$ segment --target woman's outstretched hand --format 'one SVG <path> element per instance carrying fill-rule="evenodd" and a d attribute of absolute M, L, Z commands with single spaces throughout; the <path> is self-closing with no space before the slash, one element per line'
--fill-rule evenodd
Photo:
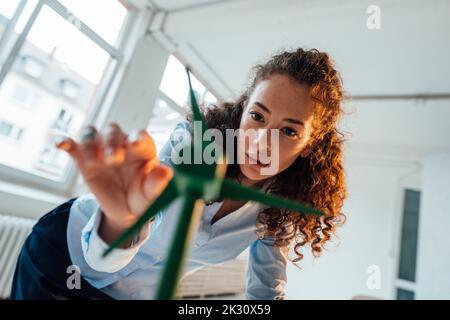
<path fill-rule="evenodd" d="M 128 135 L 115 123 L 111 123 L 104 134 L 99 132 L 92 125 L 83 129 L 79 143 L 70 138 L 65 138 L 56 144 L 56 147 L 67 152 L 74 160 L 85 182 L 96 198 L 104 214 L 100 228 L 99 234 L 105 242 L 110 243 L 119 235 L 136 222 L 139 217 L 147 208 L 161 193 L 172 178 L 173 172 L 171 168 L 160 164 L 156 152 L 156 147 L 152 139 L 144 129 Z"/>

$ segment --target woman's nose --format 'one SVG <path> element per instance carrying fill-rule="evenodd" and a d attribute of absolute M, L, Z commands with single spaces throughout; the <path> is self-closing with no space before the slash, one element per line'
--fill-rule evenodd
<path fill-rule="evenodd" d="M 263 151 L 265 150 L 267 151 L 267 155 L 270 155 L 271 147 L 271 141 L 272 143 L 271 136 L 271 129 L 270 129 L 263 128 L 258 130 L 257 135 L 258 148 Z"/>

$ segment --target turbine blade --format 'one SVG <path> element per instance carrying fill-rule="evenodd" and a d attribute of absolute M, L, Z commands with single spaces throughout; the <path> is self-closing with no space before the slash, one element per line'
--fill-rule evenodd
<path fill-rule="evenodd" d="M 161 210 L 171 203 L 178 195 L 178 192 L 174 182 L 174 178 L 173 178 L 158 198 L 148 208 L 142 215 L 135 224 L 118 237 L 103 254 L 103 257 L 107 256 L 113 249 L 118 247 L 122 245 L 123 243 L 137 234 L 142 227 Z"/>
<path fill-rule="evenodd" d="M 178 283 L 183 266 L 186 254 L 190 246 L 194 233 L 198 228 L 198 224 L 200 220 L 203 204 L 196 195 L 186 194 L 184 197 L 181 215 L 174 234 L 170 249 L 163 271 L 162 275 L 159 281 L 159 285 L 156 296 L 156 300 L 163 300 L 172 299 L 175 295 Z"/>
<path fill-rule="evenodd" d="M 188 75 L 189 93 L 191 102 L 191 106 L 193 114 L 193 120 L 196 121 L 201 121 L 203 125 L 204 124 L 205 124 L 203 117 L 200 111 L 200 109 L 195 96 L 195 92 L 192 86 L 190 74 L 190 69 L 186 67 L 187 77 Z"/>
<path fill-rule="evenodd" d="M 323 215 L 324 213 L 317 209 L 312 208 L 304 204 L 271 194 L 267 194 L 258 190 L 244 186 L 240 184 L 229 179 L 225 178 L 223 181 L 220 198 L 223 199 L 227 198 L 229 199 L 241 201 L 244 200 L 249 200 L 258 202 L 272 207 L 276 207 L 281 209 L 285 209 L 292 210 L 298 212 L 316 215 Z"/>
<path fill-rule="evenodd" d="M 191 106 L 193 115 L 193 126 L 194 124 L 193 133 L 193 137 L 192 141 L 197 148 L 199 148 L 203 151 L 207 145 L 203 140 L 204 133 L 208 128 L 204 119 L 201 113 L 197 100 L 195 96 L 195 92 L 192 86 L 191 78 L 190 73 L 190 69 L 186 66 L 187 77 L 188 75 L 189 93 L 191 102 Z M 200 127 L 197 125 L 200 124 Z"/>

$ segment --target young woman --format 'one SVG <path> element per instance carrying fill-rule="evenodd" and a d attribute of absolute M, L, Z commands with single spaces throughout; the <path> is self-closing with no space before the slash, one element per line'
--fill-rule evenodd
<path fill-rule="evenodd" d="M 273 175 L 263 175 L 261 169 L 267 166 L 251 150 L 239 135 L 231 145 L 223 144 L 224 149 L 244 150 L 247 161 L 240 163 L 236 160 L 228 166 L 226 175 L 242 184 L 306 203 L 325 212 L 325 216 L 319 217 L 267 207 L 250 201 L 246 203 L 226 200 L 205 204 L 197 234 L 185 265 L 184 275 L 205 265 L 216 264 L 232 259 L 250 246 L 246 295 L 246 299 L 285 299 L 286 267 L 289 259 L 295 264 L 303 258 L 300 249 L 309 243 L 315 256 L 319 255 L 344 216 L 341 211 L 346 194 L 342 157 L 343 137 L 336 128 L 342 110 L 343 86 L 338 73 L 328 55 L 317 50 L 299 49 L 274 55 L 266 64 L 255 66 L 255 75 L 251 84 L 236 102 L 203 109 L 208 128 L 216 128 L 225 134 L 227 129 L 257 130 L 277 129 L 279 134 L 277 155 L 278 167 Z M 101 254 L 115 238 L 134 223 L 138 217 L 162 191 L 172 176 L 171 151 L 180 138 L 192 134 L 192 124 L 189 120 L 178 124 L 167 143 L 157 157 L 153 140 L 144 130 L 128 135 L 116 124 L 111 124 L 106 133 L 100 133 L 93 127 L 86 128 L 79 143 L 67 137 L 56 146 L 68 152 L 75 161 L 91 193 L 69 200 L 48 213 L 37 223 L 22 250 L 15 273 L 12 295 L 13 299 L 59 299 L 76 298 L 99 299 L 152 299 L 182 204 L 177 200 L 162 211 L 140 231 L 139 235 L 102 260 Z M 77 271 L 82 277 L 78 283 L 74 279 Z M 294 258 L 290 258 L 289 248 L 293 246 Z M 270 154 L 272 149 L 269 143 L 266 151 Z"/>

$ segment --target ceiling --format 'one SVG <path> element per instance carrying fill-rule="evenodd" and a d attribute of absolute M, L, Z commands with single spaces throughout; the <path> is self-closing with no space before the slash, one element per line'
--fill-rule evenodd
<path fill-rule="evenodd" d="M 199 71 L 199 78 L 205 79 L 212 78 L 219 79 L 216 90 L 222 97 L 233 98 L 243 90 L 249 81 L 251 67 L 266 60 L 276 51 L 300 47 L 315 48 L 329 53 L 341 74 L 346 91 L 356 99 L 350 104 L 358 114 L 350 129 L 354 134 L 354 141 L 373 144 L 386 143 L 415 147 L 419 144 L 446 148 L 450 147 L 448 120 L 450 116 L 450 45 L 448 34 L 450 27 L 450 1 L 442 0 L 420 1 L 380 0 L 375 3 L 380 7 L 381 30 L 368 30 L 366 23 L 369 15 L 366 11 L 372 0 L 261 0 L 215 1 L 153 0 L 153 2 L 170 11 L 163 27 L 164 32 L 180 48 L 187 48 L 200 63 L 189 61 L 192 66 Z M 444 99 L 421 100 L 412 98 L 418 95 L 435 95 L 444 94 Z M 188 5 L 200 5 L 189 10 L 176 11 Z M 403 123 L 401 133 L 396 128 L 398 123 Z M 384 97 L 388 99 L 379 100 L 375 97 Z M 370 97 L 364 100 L 357 98 Z"/>
<path fill-rule="evenodd" d="M 213 5 L 223 2 L 230 1 L 234 0 L 147 0 L 150 5 L 164 11 L 172 11 L 170 12 L 176 11 L 192 9 L 196 9 Z"/>
<path fill-rule="evenodd" d="M 450 42 L 447 37 L 450 26 L 450 1 L 438 0 L 424 2 L 416 0 L 410 0 L 405 8 L 405 1 L 382 0 L 377 2 L 381 10 L 381 30 L 369 30 L 366 26 L 367 15 L 366 10 L 372 0 L 319 0 L 315 1 L 295 0 L 270 1 L 266 0 L 242 0 L 223 2 L 212 6 L 169 14 L 164 30 L 177 43 L 188 42 L 236 93 L 241 91 L 251 66 L 266 59 L 277 50 L 301 46 L 306 47 L 314 47 L 329 53 L 334 59 L 348 90 L 355 95 L 381 95 L 450 92 L 450 77 L 443 74 L 442 70 L 450 70 Z M 168 1 L 173 4 L 179 1 Z"/>

